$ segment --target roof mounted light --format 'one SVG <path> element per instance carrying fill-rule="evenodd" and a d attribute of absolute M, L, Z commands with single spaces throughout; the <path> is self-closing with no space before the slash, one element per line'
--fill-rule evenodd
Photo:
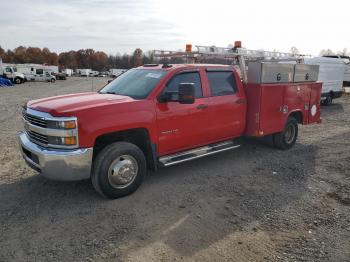
<path fill-rule="evenodd" d="M 186 44 L 186 52 L 192 52 L 192 44 Z"/>
<path fill-rule="evenodd" d="M 234 44 L 234 48 L 242 48 L 242 42 L 240 41 L 235 41 Z"/>

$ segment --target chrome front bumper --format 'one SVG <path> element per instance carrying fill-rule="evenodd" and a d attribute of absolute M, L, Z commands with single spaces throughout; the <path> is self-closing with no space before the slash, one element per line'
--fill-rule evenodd
<path fill-rule="evenodd" d="M 65 181 L 73 181 L 86 179 L 90 178 L 90 175 L 92 163 L 93 148 L 88 148 L 69 150 L 50 149 L 42 147 L 30 141 L 25 132 L 21 132 L 18 137 L 22 156 L 30 167 L 39 172 L 45 177 L 49 179 Z"/>

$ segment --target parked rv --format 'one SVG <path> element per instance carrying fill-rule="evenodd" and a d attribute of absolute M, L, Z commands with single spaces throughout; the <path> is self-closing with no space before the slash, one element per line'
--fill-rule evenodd
<path fill-rule="evenodd" d="M 319 70 L 318 81 L 323 82 L 321 100 L 323 105 L 328 105 L 332 103 L 334 99 L 341 97 L 343 93 L 343 86 L 345 65 L 343 61 L 337 58 L 323 57 L 316 57 L 312 58 L 305 58 L 305 64 L 319 65 Z"/>
<path fill-rule="evenodd" d="M 50 71 L 46 71 L 42 69 L 36 69 L 35 72 L 35 74 L 26 75 L 26 80 L 29 81 L 37 81 L 52 82 L 52 83 L 56 81 L 56 77 L 53 75 L 52 75 Z"/>

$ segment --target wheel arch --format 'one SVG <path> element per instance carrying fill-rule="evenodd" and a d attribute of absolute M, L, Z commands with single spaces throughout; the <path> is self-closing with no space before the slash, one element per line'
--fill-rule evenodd
<path fill-rule="evenodd" d="M 101 150 L 106 146 L 112 143 L 117 142 L 128 142 L 134 144 L 140 148 L 144 154 L 146 158 L 148 167 L 154 171 L 157 169 L 157 151 L 156 144 L 152 143 L 149 131 L 145 128 L 135 128 L 113 132 L 103 134 L 96 137 L 93 150 L 93 160 Z"/>
<path fill-rule="evenodd" d="M 293 117 L 297 120 L 298 124 L 303 124 L 304 118 L 303 114 L 301 110 L 299 110 L 295 111 L 290 112 L 290 115 L 289 113 L 287 120 L 289 117 Z"/>

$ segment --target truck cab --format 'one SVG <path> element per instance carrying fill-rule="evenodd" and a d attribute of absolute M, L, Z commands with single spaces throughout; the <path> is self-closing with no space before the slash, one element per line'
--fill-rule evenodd
<path fill-rule="evenodd" d="M 1 68 L 0 67 L 0 71 L 4 77 L 10 80 L 14 83 L 16 84 L 20 84 L 24 82 L 25 80 L 25 78 L 23 74 L 17 72 L 17 71 L 16 67 L 9 66 L 5 66 Z"/>
<path fill-rule="evenodd" d="M 130 194 L 138 188 L 146 175 L 147 169 L 156 170 L 160 168 L 239 147 L 238 138 L 242 136 L 254 136 L 259 137 L 271 135 L 277 148 L 285 150 L 293 147 L 298 135 L 298 124 L 307 124 L 320 122 L 320 113 L 319 102 L 322 83 L 313 82 L 279 83 L 281 74 L 277 73 L 277 83 L 244 83 L 241 76 L 233 66 L 210 64 L 150 64 L 129 70 L 105 86 L 98 92 L 66 95 L 30 101 L 23 108 L 24 131 L 18 136 L 22 155 L 28 164 L 47 178 L 66 181 L 86 179 L 90 179 L 97 192 L 106 197 L 117 198 Z"/>

